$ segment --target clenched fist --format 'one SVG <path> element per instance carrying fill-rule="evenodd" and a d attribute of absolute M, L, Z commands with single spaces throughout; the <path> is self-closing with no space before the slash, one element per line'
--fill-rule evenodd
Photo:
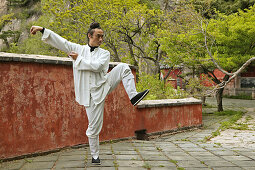
<path fill-rule="evenodd" d="M 74 60 L 76 60 L 78 56 L 78 53 L 77 53 L 73 51 L 71 51 L 68 55 Z"/>
<path fill-rule="evenodd" d="M 30 33 L 34 35 L 35 35 L 37 31 L 41 31 L 43 28 L 44 27 L 36 26 L 32 26 L 30 30 Z"/>

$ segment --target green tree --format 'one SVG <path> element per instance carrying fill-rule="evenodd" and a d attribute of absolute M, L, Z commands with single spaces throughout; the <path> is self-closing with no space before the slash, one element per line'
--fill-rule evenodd
<path fill-rule="evenodd" d="M 7 14 L 0 17 L 0 39 L 2 39 L 3 40 L 5 44 L 7 49 L 10 47 L 10 42 L 9 44 L 8 38 L 13 38 L 13 41 L 16 42 L 18 41 L 20 34 L 20 32 L 18 31 L 9 30 L 5 31 L 2 30 L 4 27 L 6 25 L 12 21 L 14 19 L 15 19 L 14 13 L 9 13 L 11 14 Z"/>
<path fill-rule="evenodd" d="M 35 3 L 41 0 L 7 0 L 7 14 L 0 17 L 0 39 L 2 39 L 5 45 L 6 46 L 2 48 L 3 51 L 10 52 L 16 52 L 21 47 L 22 49 L 22 45 L 18 47 L 22 33 L 26 33 L 21 37 L 24 38 L 24 35 L 28 34 L 27 23 L 27 19 L 32 17 L 34 18 L 40 15 L 40 3 Z"/>
<path fill-rule="evenodd" d="M 38 33 L 38 34 L 34 36 L 30 36 L 26 39 L 21 42 L 17 43 L 11 43 L 10 45 L 10 49 L 6 52 L 25 54 L 38 54 L 42 55 L 59 56 L 66 56 L 66 54 L 64 54 L 60 51 L 47 44 L 46 44 L 42 41 L 41 40 L 41 33 Z M 42 15 L 44 16 L 39 17 L 39 19 L 34 22 L 32 22 L 25 26 L 23 30 L 29 32 L 32 25 L 42 25 L 47 28 L 51 27 L 50 26 L 49 23 L 50 17 L 46 15 Z"/>
<path fill-rule="evenodd" d="M 253 6 L 255 2 L 255 0 L 213 0 L 212 3 L 212 8 L 216 8 L 219 12 L 224 13 L 227 15 L 238 12 L 238 10 L 244 10 L 250 7 L 251 6 Z"/>
<path fill-rule="evenodd" d="M 219 89 L 217 91 L 217 100 L 219 100 L 222 108 L 222 96 L 225 85 L 248 66 L 255 58 L 255 30 L 254 26 L 255 18 L 255 6 L 249 7 L 251 8 L 226 16 L 228 15 L 219 14 L 219 18 L 211 20 L 208 26 L 208 33 L 214 37 L 215 41 L 212 41 L 216 44 L 211 50 L 207 49 L 208 54 L 215 57 L 214 63 L 217 65 L 216 62 L 220 64 L 222 67 L 217 66 L 225 75 Z M 219 110 L 220 112 L 223 108 Z"/>
<path fill-rule="evenodd" d="M 218 11 L 227 15 L 232 14 L 238 12 L 238 10 L 243 10 L 247 9 L 255 4 L 255 0 L 191 0 L 191 1 L 194 5 L 197 11 L 199 11 L 204 17 L 209 18 L 213 17 L 216 13 L 216 11 Z"/>
<path fill-rule="evenodd" d="M 108 49 L 113 56 L 112 61 L 124 61 L 136 65 L 138 65 L 140 59 L 149 60 L 156 66 L 155 73 L 159 73 L 159 63 L 163 56 L 158 39 L 158 30 L 159 30 L 166 26 L 163 24 L 166 20 L 164 13 L 159 9 L 154 9 L 137 0 L 93 0 L 89 1 L 75 0 L 43 0 L 43 8 L 46 13 L 51 13 L 53 19 L 51 23 L 51 28 L 58 33 L 69 40 L 81 44 L 85 44 L 87 38 L 86 31 L 91 22 L 96 21 L 100 23 L 105 33 L 105 44 L 104 48 Z"/>
<path fill-rule="evenodd" d="M 146 96 L 146 99 L 150 100 L 163 99 L 169 99 L 184 98 L 188 96 L 189 94 L 181 89 L 178 88 L 176 89 L 175 90 L 171 83 L 165 83 L 165 82 L 158 79 L 158 76 L 160 75 L 150 75 L 143 73 L 141 73 L 139 82 L 137 84 L 137 90 L 140 91 L 147 90 L 145 89 L 150 89 L 150 93 Z"/>
<path fill-rule="evenodd" d="M 206 20 L 194 12 L 190 11 L 191 17 L 194 21 L 192 27 L 185 27 L 186 29 L 176 32 L 171 32 L 168 39 L 164 41 L 164 45 L 167 49 L 166 51 L 169 57 L 167 59 L 171 63 L 176 63 L 178 64 L 183 63 L 191 69 L 198 73 L 205 73 L 218 85 L 216 89 L 218 107 L 218 111 L 223 111 L 222 100 L 222 95 L 225 85 L 244 69 L 249 64 L 254 60 L 254 43 L 255 37 L 254 30 L 255 32 L 254 23 L 255 19 L 254 6 L 250 8 L 250 9 L 229 15 L 219 14 L 217 19 Z M 212 73 L 217 68 L 227 75 L 221 80 Z M 186 22 L 185 26 L 190 26 L 190 24 Z"/>

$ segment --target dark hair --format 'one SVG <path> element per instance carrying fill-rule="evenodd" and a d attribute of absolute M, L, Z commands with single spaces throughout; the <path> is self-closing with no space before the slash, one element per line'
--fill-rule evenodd
<path fill-rule="evenodd" d="M 87 37 L 89 41 L 88 34 L 93 35 L 94 32 L 96 28 L 99 29 L 101 29 L 100 25 L 98 22 L 94 22 L 90 24 L 90 27 L 87 33 Z"/>

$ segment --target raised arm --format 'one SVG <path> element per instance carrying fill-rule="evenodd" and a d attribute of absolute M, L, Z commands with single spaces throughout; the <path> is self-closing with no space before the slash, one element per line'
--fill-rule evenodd
<path fill-rule="evenodd" d="M 34 35 L 39 31 L 42 31 L 43 29 L 43 27 L 37 26 L 32 26 L 30 30 L 30 33 Z"/>
<path fill-rule="evenodd" d="M 77 52 L 81 45 L 74 43 L 68 41 L 62 37 L 50 30 L 39 26 L 32 26 L 30 30 L 30 33 L 34 35 L 39 31 L 43 32 L 42 40 L 46 43 L 51 45 L 52 46 L 58 49 L 67 53 L 68 54 L 72 51 Z"/>

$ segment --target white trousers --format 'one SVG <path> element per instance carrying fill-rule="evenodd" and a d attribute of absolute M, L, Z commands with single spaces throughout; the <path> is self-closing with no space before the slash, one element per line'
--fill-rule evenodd
<path fill-rule="evenodd" d="M 87 137 L 88 135 L 90 149 L 92 157 L 95 159 L 97 159 L 99 155 L 99 134 L 102 128 L 103 122 L 103 116 L 105 99 L 104 101 L 96 105 L 93 101 L 93 99 L 91 98 L 89 107 L 86 107 L 86 111 L 89 123 L 86 133 Z M 122 81 L 125 89 L 129 97 L 129 99 L 132 99 L 137 93 L 135 85 L 134 77 L 128 65 L 124 63 L 120 63 L 115 67 L 108 73 L 108 82 L 110 83 L 111 87 L 108 93 L 108 94 L 116 88 L 118 84 Z"/>

